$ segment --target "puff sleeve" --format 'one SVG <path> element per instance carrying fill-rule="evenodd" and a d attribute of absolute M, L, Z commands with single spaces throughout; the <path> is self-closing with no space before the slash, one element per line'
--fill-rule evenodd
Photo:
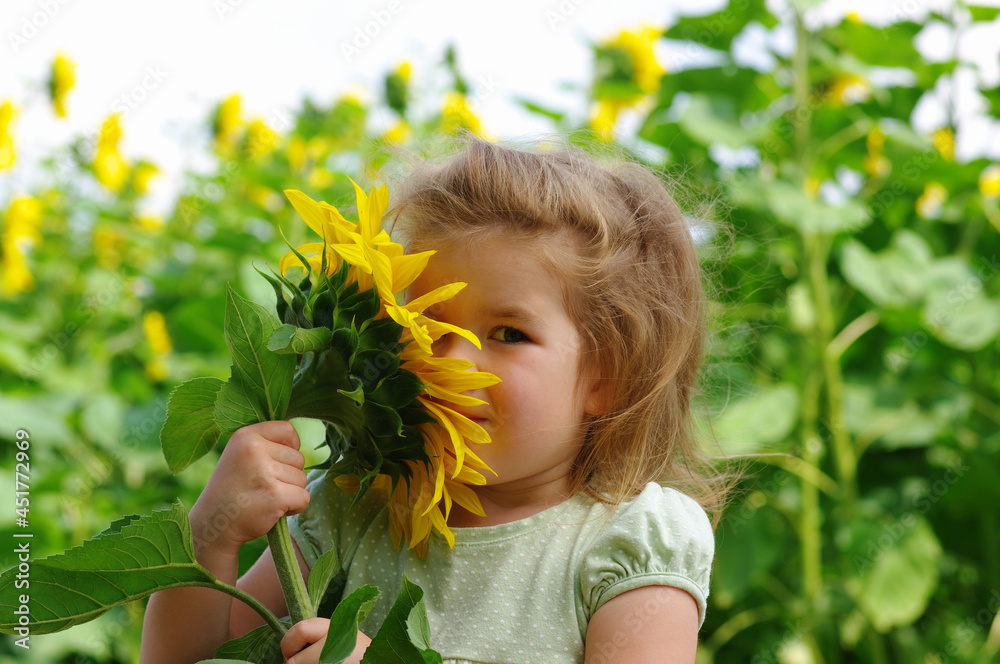
<path fill-rule="evenodd" d="M 679 491 L 649 483 L 635 500 L 619 507 L 594 540 L 583 560 L 580 577 L 583 606 L 587 622 L 603 604 L 620 594 L 644 586 L 661 585 L 679 588 L 691 594 L 698 604 L 700 626 L 704 620 L 707 604 L 711 566 L 714 553 L 714 535 L 707 515 L 697 502 Z"/>

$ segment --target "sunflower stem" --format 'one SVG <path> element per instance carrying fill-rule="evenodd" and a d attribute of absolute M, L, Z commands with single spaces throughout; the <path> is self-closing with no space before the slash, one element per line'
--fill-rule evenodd
<path fill-rule="evenodd" d="M 316 617 L 308 593 L 296 556 L 287 524 L 287 517 L 282 516 L 271 530 L 266 534 L 281 587 L 285 598 L 288 611 L 293 624 L 309 618 Z"/>

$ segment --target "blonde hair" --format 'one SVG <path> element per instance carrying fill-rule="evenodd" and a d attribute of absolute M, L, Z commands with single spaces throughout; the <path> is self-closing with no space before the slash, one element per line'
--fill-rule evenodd
<path fill-rule="evenodd" d="M 688 221 L 658 178 L 643 166 L 620 160 L 606 168 L 577 148 L 531 152 L 467 137 L 458 152 L 442 164 L 424 160 L 397 186 L 391 214 L 409 243 L 425 246 L 481 238 L 498 233 L 541 241 L 541 255 L 566 285 L 567 308 L 583 341 L 582 364 L 598 370 L 606 409 L 590 421 L 585 440 L 571 474 L 571 488 L 615 505 L 634 496 L 651 480 L 676 488 L 698 500 L 717 522 L 728 485 L 693 439 L 689 411 L 698 376 L 704 342 L 702 275 Z"/>

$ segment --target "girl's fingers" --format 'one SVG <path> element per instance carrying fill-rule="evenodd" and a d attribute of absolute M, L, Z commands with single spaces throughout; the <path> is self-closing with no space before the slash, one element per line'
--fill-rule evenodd
<path fill-rule="evenodd" d="M 300 469 L 287 465 L 278 463 L 272 465 L 271 471 L 274 478 L 281 482 L 297 487 L 304 488 L 307 483 L 307 474 Z"/>
<path fill-rule="evenodd" d="M 284 465 L 295 467 L 300 470 L 304 468 L 305 462 L 304 456 L 297 448 L 293 448 L 280 444 L 274 444 L 268 447 L 268 452 L 272 459 Z"/>
<path fill-rule="evenodd" d="M 288 630 L 280 642 L 283 657 L 287 659 L 303 650 L 309 644 L 320 644 L 325 640 L 329 626 L 329 620 L 321 618 L 312 618 L 297 623 Z"/>
<path fill-rule="evenodd" d="M 267 421 L 251 425 L 257 434 L 266 439 L 298 451 L 300 445 L 300 441 L 297 433 L 289 421 Z"/>
<path fill-rule="evenodd" d="M 286 502 L 286 509 L 285 516 L 292 516 L 302 513 L 308 507 L 310 500 L 310 494 L 304 489 L 294 489 L 295 493 L 290 493 L 289 497 Z"/>

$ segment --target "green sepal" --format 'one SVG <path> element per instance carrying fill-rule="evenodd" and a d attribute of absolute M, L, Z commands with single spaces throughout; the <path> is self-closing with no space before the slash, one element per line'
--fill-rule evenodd
<path fill-rule="evenodd" d="M 359 336 L 359 344 L 361 348 L 370 349 L 375 349 L 397 353 L 401 352 L 405 346 L 399 342 L 404 328 L 390 318 L 372 321 L 368 321 L 360 327 Z"/>
<path fill-rule="evenodd" d="M 404 369 L 398 369 L 396 373 L 382 380 L 376 388 L 369 393 L 369 399 L 375 402 L 394 409 L 403 408 L 414 401 L 424 388 L 422 381 L 414 374 Z"/>
<path fill-rule="evenodd" d="M 392 408 L 387 407 L 367 399 L 362 406 L 369 431 L 376 436 L 388 436 L 397 435 L 402 433 L 402 421 L 398 413 Z"/>
<path fill-rule="evenodd" d="M 253 268 L 271 284 L 276 296 L 276 312 L 280 323 L 287 324 L 291 324 L 295 322 L 295 316 L 291 306 L 291 300 L 283 286 L 283 281 L 273 277 L 255 267 Z"/>
<path fill-rule="evenodd" d="M 359 406 L 363 406 L 365 403 L 365 391 L 363 383 L 351 390 L 343 389 L 338 389 L 337 392 L 350 399 Z M 352 376 L 352 380 L 355 380 Z"/>
<path fill-rule="evenodd" d="M 268 350 L 281 354 L 292 354 L 301 355 L 307 352 L 315 352 L 325 350 L 329 345 L 333 332 L 327 327 L 320 327 L 305 329 L 286 324 L 278 328 L 271 337 L 267 345 Z"/>
<path fill-rule="evenodd" d="M 354 354 L 351 364 L 351 374 L 360 381 L 366 391 L 374 390 L 382 380 L 392 375 L 398 370 L 400 362 L 399 356 L 387 351 L 375 349 L 363 349 Z"/>
<path fill-rule="evenodd" d="M 356 331 L 351 327 L 342 327 L 333 331 L 332 337 L 330 342 L 331 348 L 335 349 L 346 362 L 350 362 L 359 347 L 359 337 Z"/>

